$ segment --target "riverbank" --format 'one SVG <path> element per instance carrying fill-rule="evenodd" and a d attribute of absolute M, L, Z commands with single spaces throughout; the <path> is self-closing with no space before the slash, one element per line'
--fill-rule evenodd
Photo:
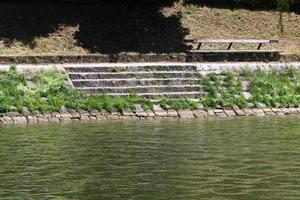
<path fill-rule="evenodd" d="M 213 109 L 205 110 L 201 109 L 191 110 L 178 110 L 178 111 L 171 109 L 167 110 L 156 104 L 153 111 L 148 110 L 148 111 L 143 110 L 140 105 L 135 105 L 140 109 L 135 113 L 129 110 L 122 113 L 116 112 L 109 113 L 106 111 L 97 111 L 99 110 L 72 112 L 61 112 L 63 113 L 55 112 L 52 113 L 48 112 L 43 113 L 37 112 L 27 115 L 23 115 L 16 112 L 12 112 L 4 114 L 0 117 L 0 125 L 17 124 L 24 124 L 47 123 L 64 123 L 74 121 L 80 122 L 81 121 L 94 121 L 117 120 L 130 120 L 163 119 L 177 119 L 197 119 L 214 118 L 237 117 L 255 116 L 256 117 L 279 116 L 288 116 L 292 115 L 296 116 L 300 116 L 300 108 L 267 108 L 261 109 L 257 108 L 251 109 Z"/>
<path fill-rule="evenodd" d="M 241 116 L 263 116 L 300 114 L 300 70 L 297 64 L 274 65 L 254 66 L 243 67 L 239 64 L 200 64 L 196 66 L 191 64 L 187 66 L 182 64 L 172 65 L 168 64 L 162 65 L 149 65 L 129 66 L 125 65 L 115 66 L 90 66 L 92 71 L 97 69 L 112 76 L 124 74 L 124 70 L 130 70 L 144 69 L 148 73 L 142 73 L 149 75 L 163 73 L 158 70 L 168 70 L 160 79 L 140 77 L 139 81 L 144 87 L 132 87 L 137 90 L 146 87 L 148 94 L 158 94 L 152 98 L 147 98 L 140 93 L 125 95 L 126 88 L 136 84 L 133 79 L 118 79 L 112 78 L 106 80 L 106 84 L 112 86 L 103 86 L 102 91 L 118 89 L 118 94 L 97 93 L 85 94 L 86 89 L 81 87 L 76 88 L 64 70 L 65 66 L 55 66 L 51 69 L 45 66 L 37 66 L 32 68 L 28 66 L 16 66 L 1 68 L 0 97 L 0 124 L 18 124 L 74 121 L 128 119 L 182 118 L 230 117 Z M 197 99 L 192 99 L 182 96 L 176 99 L 165 97 L 153 90 L 160 90 L 165 87 L 166 92 L 163 94 L 168 94 L 170 88 L 175 89 L 177 85 L 192 89 L 197 93 Z M 180 79 L 181 82 L 174 83 L 174 78 L 165 77 L 173 70 L 183 68 L 191 70 L 195 68 L 195 77 L 186 80 Z M 119 90 L 118 81 L 121 83 L 126 82 L 126 87 L 121 87 L 124 91 Z M 80 71 L 81 66 L 73 66 Z M 159 86 L 157 81 L 161 82 L 163 85 Z M 97 72 L 89 72 L 93 75 Z"/>

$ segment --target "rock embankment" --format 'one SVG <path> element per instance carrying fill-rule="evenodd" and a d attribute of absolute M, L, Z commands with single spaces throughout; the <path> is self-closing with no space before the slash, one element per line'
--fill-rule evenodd
<path fill-rule="evenodd" d="M 77 121 L 91 121 L 120 120 L 134 120 L 157 119 L 169 118 L 188 119 L 193 119 L 218 118 L 233 117 L 256 116 L 256 117 L 271 116 L 300 115 L 300 108 L 267 108 L 259 109 L 261 108 L 245 109 L 214 109 L 206 110 L 202 109 L 190 110 L 182 110 L 164 109 L 158 105 L 154 105 L 153 110 L 144 110 L 140 105 L 136 105 L 136 112 L 132 112 L 131 110 L 126 110 L 122 113 L 114 111 L 111 114 L 106 111 L 101 111 L 95 110 L 89 111 L 84 111 L 74 112 L 76 111 L 56 112 L 51 113 L 49 112 L 41 113 L 39 112 L 29 113 L 26 115 L 15 112 L 11 112 L 4 114 L 0 117 L 0 124 L 23 124 L 46 123 L 55 123 Z"/>

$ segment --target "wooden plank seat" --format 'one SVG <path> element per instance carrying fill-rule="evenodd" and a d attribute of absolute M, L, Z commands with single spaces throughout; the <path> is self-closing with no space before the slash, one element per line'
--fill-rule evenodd
<path fill-rule="evenodd" d="M 188 44 L 192 44 L 198 47 L 195 49 L 190 50 L 190 52 L 200 52 L 215 51 L 213 52 L 221 51 L 225 51 L 221 49 L 220 50 L 202 49 L 200 48 L 204 45 L 202 44 L 228 44 L 228 46 L 225 53 L 229 51 L 229 50 L 233 52 L 244 52 L 267 51 L 265 50 L 261 50 L 261 47 L 265 44 L 279 43 L 278 42 L 278 40 L 243 40 L 245 39 L 237 40 L 214 39 L 210 39 L 204 40 L 206 39 L 201 40 L 191 39 L 187 39 L 184 41 Z M 258 45 L 257 49 L 253 50 L 240 50 L 234 49 L 236 50 L 232 50 L 232 46 L 235 44 L 256 44 Z M 268 52 L 271 51 L 276 52 L 280 52 L 277 50 L 267 50 Z"/>

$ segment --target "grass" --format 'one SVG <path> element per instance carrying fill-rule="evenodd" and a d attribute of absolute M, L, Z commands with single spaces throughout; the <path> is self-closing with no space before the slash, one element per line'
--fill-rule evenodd
<path fill-rule="evenodd" d="M 144 110 L 153 110 L 153 102 L 148 99 L 140 97 L 134 94 L 124 97 L 111 97 L 104 94 L 85 95 L 79 91 L 72 88 L 66 83 L 66 76 L 60 72 L 51 70 L 39 72 L 31 74 L 32 80 L 28 82 L 26 75 L 17 72 L 15 67 L 11 67 L 9 71 L 1 72 L 0 77 L 1 77 L 0 86 L 0 113 L 5 113 L 11 111 L 17 111 L 21 113 L 25 107 L 32 112 L 36 111 L 45 112 L 59 112 L 64 107 L 70 110 L 84 110 L 88 111 L 95 110 L 105 110 L 110 113 L 115 110 L 122 113 L 127 109 L 136 112 L 135 104 L 140 104 Z M 165 108 L 171 108 L 176 110 L 183 109 L 195 109 L 197 105 L 196 103 L 187 99 L 170 100 L 166 99 L 162 99 L 158 102 Z"/>
<path fill-rule="evenodd" d="M 293 13 L 283 13 L 283 18 L 282 20 L 284 28 L 283 35 L 278 27 L 280 15 L 280 12 L 274 11 L 252 11 L 244 9 L 237 9 L 233 10 L 216 8 L 202 7 L 195 5 L 188 5 L 177 8 L 183 12 L 182 25 L 190 30 L 190 34 L 186 37 L 195 38 L 204 38 L 243 39 L 279 39 L 280 43 L 278 44 L 265 46 L 265 48 L 282 49 L 286 53 L 297 53 L 300 55 L 298 50 L 300 45 L 300 15 Z M 246 48 L 243 46 L 233 46 L 237 48 Z"/>
<path fill-rule="evenodd" d="M 224 73 L 220 75 L 214 74 L 210 74 L 202 80 L 202 84 L 204 91 L 208 93 L 208 95 L 201 98 L 200 101 L 206 108 L 214 108 L 218 107 L 227 108 L 232 108 L 236 107 L 243 108 L 248 107 L 250 104 L 257 107 L 262 104 L 264 104 L 268 107 L 280 107 L 284 108 L 289 107 L 298 107 L 300 104 L 300 70 L 293 68 L 287 68 L 287 69 L 279 71 L 278 70 L 264 71 L 260 69 L 253 71 L 242 71 L 240 74 Z M 243 88 L 242 84 L 243 80 L 249 82 L 249 88 Z M 243 92 L 248 92 L 251 96 L 247 99 L 244 97 Z"/>
<path fill-rule="evenodd" d="M 159 103 L 160 104 L 162 108 L 167 109 L 172 109 L 176 110 L 185 109 L 189 109 L 193 110 L 197 108 L 197 102 L 192 101 L 188 99 L 184 98 L 172 100 L 164 98 L 160 100 Z"/>
<path fill-rule="evenodd" d="M 221 75 L 223 76 L 219 76 L 215 74 L 210 74 L 202 80 L 202 85 L 204 89 L 204 91 L 208 93 L 208 95 L 201 98 L 201 100 L 200 100 L 205 107 L 210 108 L 220 107 L 229 108 L 233 108 L 234 106 L 238 106 L 242 108 L 244 108 L 245 107 L 247 103 L 245 98 L 244 98 L 242 94 L 243 90 L 241 81 L 232 74 L 230 73 L 225 73 Z"/>
<path fill-rule="evenodd" d="M 140 97 L 134 94 L 124 97 L 113 97 L 102 94 L 85 95 L 81 92 L 70 87 L 67 83 L 66 75 L 60 72 L 51 70 L 34 73 L 27 75 L 16 72 L 16 67 L 11 67 L 9 71 L 4 71 L 0 72 L 0 113 L 4 113 L 14 111 L 22 112 L 27 109 L 32 112 L 36 111 L 45 112 L 58 112 L 65 108 L 76 111 L 83 110 L 89 111 L 94 110 L 105 110 L 109 112 L 117 111 L 122 113 L 129 109 L 136 113 L 136 104 L 140 104 L 144 110 L 153 110 L 153 102 L 146 98 Z M 268 107 L 298 107 L 300 104 L 300 69 L 288 68 L 284 70 L 263 71 L 259 69 L 254 71 L 243 71 L 239 74 L 235 73 L 210 74 L 202 78 L 200 85 L 207 94 L 206 96 L 202 96 L 198 101 L 194 101 L 184 98 L 174 100 L 165 98 L 158 99 L 158 103 L 165 109 L 172 109 L 176 110 L 185 109 L 197 109 L 199 101 L 206 108 L 233 108 L 237 107 L 242 108 L 249 107 L 250 104 L 257 107 L 264 103 Z M 247 88 L 243 87 L 243 81 L 247 81 L 249 85 Z M 250 96 L 244 98 L 244 92 L 248 92 Z M 31 77 L 29 81 L 27 77 Z"/>
<path fill-rule="evenodd" d="M 135 104 L 140 104 L 146 110 L 153 109 L 153 105 L 150 100 L 139 97 L 135 95 L 131 95 L 127 97 L 114 97 L 98 94 L 87 96 L 83 94 L 79 91 L 72 88 L 66 83 L 66 76 L 60 72 L 54 71 L 44 71 L 32 74 L 32 81 L 28 81 L 26 76 L 17 72 L 14 66 L 8 72 L 1 72 L 0 91 L 0 112 L 3 113 L 16 110 L 17 111 L 22 112 L 24 107 L 26 107 L 32 112 L 37 110 L 43 112 L 49 111 L 52 112 L 56 112 L 60 111 L 62 107 L 65 107 L 72 110 L 85 110 L 89 111 L 94 109 L 99 110 L 105 110 L 111 113 L 114 109 L 120 112 L 124 112 L 127 107 L 135 112 Z"/>
<path fill-rule="evenodd" d="M 292 68 L 289 68 L 282 72 L 278 71 L 273 71 L 266 73 L 261 70 L 257 70 L 253 73 L 251 77 L 246 77 L 250 82 L 250 86 L 249 90 L 252 95 L 250 101 L 256 105 L 261 102 L 265 104 L 269 107 L 297 107 L 300 103 L 300 71 Z"/>

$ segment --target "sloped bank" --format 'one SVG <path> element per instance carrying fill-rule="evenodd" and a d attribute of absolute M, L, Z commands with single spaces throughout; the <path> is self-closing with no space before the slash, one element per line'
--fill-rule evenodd
<path fill-rule="evenodd" d="M 36 72 L 28 71 L 24 68 L 21 69 L 26 73 L 21 73 L 17 71 L 17 67 L 12 67 L 6 71 L 1 71 L 0 94 L 0 120 L 1 124 L 17 124 L 51 122 L 62 122 L 74 120 L 81 121 L 94 120 L 166 118 L 194 118 L 217 117 L 250 116 L 260 116 L 279 115 L 300 114 L 300 71 L 298 65 L 281 65 L 281 67 L 258 67 L 242 68 L 238 64 L 229 66 L 215 64 L 215 65 L 198 66 L 198 71 L 201 76 L 198 83 L 200 87 L 204 89 L 205 94 L 198 99 L 192 100 L 182 98 L 174 100 L 165 98 L 155 99 L 154 103 L 148 99 L 137 96 L 133 94 L 126 97 L 112 97 L 101 94 L 85 95 L 71 87 L 68 83 L 68 79 L 62 71 L 52 70 L 48 70 Z"/>
<path fill-rule="evenodd" d="M 142 109 L 135 113 L 131 111 L 121 113 L 115 112 L 110 113 L 96 110 L 89 111 L 71 112 L 64 112 L 60 113 L 56 112 L 51 113 L 47 112 L 42 113 L 38 112 L 33 113 L 29 115 L 26 115 L 18 113 L 11 113 L 3 114 L 0 118 L 1 124 L 21 124 L 50 123 L 62 123 L 74 121 L 94 121 L 117 120 L 134 120 L 157 119 L 178 118 L 179 119 L 198 119 L 213 118 L 236 117 L 255 116 L 259 117 L 268 116 L 285 116 L 289 115 L 300 116 L 300 108 L 267 108 L 261 109 L 257 108 L 251 109 L 215 109 L 205 110 L 201 109 L 189 110 L 190 109 L 176 111 L 172 109 L 166 110 L 162 108 L 158 105 L 156 105 L 154 111 L 145 111 Z"/>

